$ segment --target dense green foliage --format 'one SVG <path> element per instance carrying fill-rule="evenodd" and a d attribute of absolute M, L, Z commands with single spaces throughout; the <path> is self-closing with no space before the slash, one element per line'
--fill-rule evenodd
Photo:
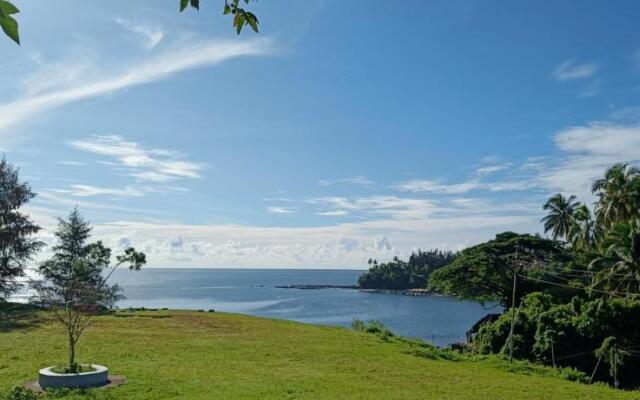
<path fill-rule="evenodd" d="M 504 306 L 511 307 L 514 275 L 530 276 L 543 279 L 546 273 L 545 268 L 569 261 L 569 255 L 557 242 L 531 235 L 507 232 L 496 235 L 495 239 L 463 250 L 453 263 L 437 271 L 432 275 L 429 283 L 430 287 L 442 293 L 483 301 L 497 301 Z M 516 306 L 525 294 L 544 289 L 544 285 L 536 281 L 523 279 L 516 279 Z"/>
<path fill-rule="evenodd" d="M 557 303 L 551 295 L 539 293 L 534 293 L 526 297 L 523 306 L 518 312 L 514 342 L 515 353 L 518 358 L 542 362 L 550 366 L 554 363 L 559 366 L 573 367 L 591 374 L 598 362 L 600 348 L 604 348 L 617 353 L 618 362 L 617 369 L 618 379 L 627 387 L 633 388 L 640 385 L 640 377 L 636 374 L 640 364 L 638 356 L 640 339 L 640 301 L 618 299 L 606 300 L 602 298 L 590 300 L 578 297 L 567 303 Z M 509 332 L 513 310 L 504 314 L 498 321 L 481 327 L 471 346 L 480 353 L 503 353 Z M 594 376 L 595 380 L 609 381 L 613 360 L 609 357 L 603 357 Z M 605 343 L 616 341 L 616 349 Z"/>
<path fill-rule="evenodd" d="M 464 250 L 453 264 L 438 271 L 431 277 L 430 284 L 444 292 L 480 300 L 497 299 L 510 309 L 496 321 L 482 326 L 469 347 L 479 353 L 504 353 L 512 347 L 516 358 L 578 368 L 594 380 L 628 388 L 639 387 L 640 380 L 636 372 L 640 365 L 640 169 L 624 164 L 617 164 L 606 170 L 603 177 L 593 183 L 593 193 L 597 198 L 593 212 L 573 196 L 553 195 L 542 208 L 548 213 L 542 220 L 545 230 L 561 243 L 526 235 L 502 234 L 492 241 Z M 526 237 L 527 243 L 520 243 L 516 249 L 529 258 L 523 263 L 515 261 L 516 246 L 509 246 L 509 241 Z M 547 255 L 539 258 L 531 248 L 542 248 Z M 508 301 L 514 295 L 515 302 Z"/>
<path fill-rule="evenodd" d="M 55 233 L 58 242 L 53 248 L 53 256 L 39 265 L 39 272 L 43 278 L 35 287 L 44 300 L 58 299 L 66 303 L 83 304 L 95 304 L 105 307 L 111 307 L 121 296 L 121 290 L 119 286 L 109 284 L 108 279 L 112 270 L 126 262 L 131 270 L 139 270 L 146 261 L 145 255 L 136 251 L 132 248 L 126 249 L 124 253 L 116 257 L 117 261 L 116 265 L 111 265 L 112 251 L 100 241 L 89 243 L 91 228 L 89 222 L 84 219 L 76 208 L 70 214 L 67 220 L 59 219 L 58 228 Z"/>
<path fill-rule="evenodd" d="M 434 250 L 413 252 L 407 261 L 403 261 L 396 257 L 391 261 L 386 263 L 379 263 L 375 260 L 369 260 L 370 269 L 360 276 L 358 282 L 359 287 L 367 289 L 375 289 L 398 290 L 417 288 L 426 288 L 429 277 L 431 273 L 451 263 L 455 259 L 456 254 L 452 252 L 435 249 Z"/>
<path fill-rule="evenodd" d="M 95 318 L 93 329 L 89 330 L 79 345 L 82 362 L 97 362 L 109 366 L 111 373 L 128 377 L 127 385 L 103 390 L 90 390 L 83 394 L 77 391 L 61 391 L 45 398 L 84 400 L 211 399 L 446 399 L 466 400 L 503 399 L 515 400 L 534 399 L 572 400 L 577 399 L 623 400 L 637 398 L 637 393 L 627 393 L 600 386 L 592 386 L 564 380 L 573 376 L 571 371 L 559 371 L 525 362 L 508 363 L 495 356 L 466 356 L 452 351 L 440 350 L 422 342 L 403 339 L 397 336 L 384 340 L 377 334 L 361 333 L 342 328 L 326 327 L 222 313 L 206 313 L 175 311 L 153 311 L 137 312 L 122 311 Z M 27 329 L 0 329 L 0 393 L 4 393 L 28 380 L 34 380 L 38 368 L 59 363 L 65 356 L 65 341 L 48 312 Z"/>
<path fill-rule="evenodd" d="M 19 288 L 19 283 L 16 278 L 23 276 L 26 265 L 44 244 L 33 237 L 40 229 L 28 216 L 19 210 L 35 196 L 27 182 L 20 182 L 18 170 L 3 158 L 0 161 L 0 302 Z M 0 9 L 2 9 L 2 3 L 0 3 Z"/>
<path fill-rule="evenodd" d="M 248 5 L 251 0 L 225 0 L 223 11 L 224 15 L 233 15 L 233 26 L 237 33 L 240 34 L 244 26 L 248 24 L 257 34 L 259 30 L 259 21 L 255 14 L 241 7 L 241 1 Z M 8 0 L 0 0 L 0 26 L 6 35 L 19 45 L 20 43 L 18 23 L 13 16 L 20 12 L 18 8 Z M 179 0 L 180 13 L 189 6 L 197 10 L 200 8 L 200 0 Z"/>

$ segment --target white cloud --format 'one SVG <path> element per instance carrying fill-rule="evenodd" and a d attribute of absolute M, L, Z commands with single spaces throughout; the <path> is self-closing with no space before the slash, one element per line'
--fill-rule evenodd
<path fill-rule="evenodd" d="M 161 215 L 165 215 L 166 213 L 148 208 L 144 209 L 121 206 L 110 203 L 103 203 L 80 200 L 73 198 L 69 198 L 55 190 L 41 190 L 38 193 L 34 203 L 49 206 L 39 208 L 50 210 L 54 216 L 66 215 L 70 208 L 77 206 L 84 210 L 103 210 L 116 211 L 140 215 L 156 214 Z"/>
<path fill-rule="evenodd" d="M 182 160 L 178 152 L 162 149 L 144 148 L 136 142 L 127 140 L 120 136 L 114 135 L 98 136 L 70 141 L 69 144 L 76 149 L 108 157 L 114 160 L 109 163 L 125 170 L 127 174 L 141 181 L 164 182 L 177 179 L 192 178 L 199 178 L 203 168 L 203 164 Z"/>
<path fill-rule="evenodd" d="M 118 197 L 140 197 L 148 193 L 149 188 L 145 188 L 145 189 L 128 186 L 124 188 L 115 188 L 99 187 L 90 185 L 74 184 L 67 189 L 48 189 L 48 191 L 53 191 L 59 193 L 65 193 L 79 197 L 86 197 L 102 195 L 112 195 Z"/>
<path fill-rule="evenodd" d="M 82 47 L 78 47 L 69 50 L 65 56 L 65 60 L 49 62 L 45 63 L 41 62 L 40 67 L 36 72 L 25 75 L 21 80 L 21 86 L 24 98 L 35 98 L 44 93 L 62 90 L 76 83 L 81 79 L 89 79 L 93 74 L 96 69 L 93 50 Z M 67 60 L 75 60 L 75 62 L 70 62 Z"/>
<path fill-rule="evenodd" d="M 267 210 L 269 213 L 280 214 L 290 214 L 297 213 L 297 211 L 293 209 L 284 207 L 268 207 Z"/>
<path fill-rule="evenodd" d="M 566 60 L 556 67 L 551 74 L 551 77 L 559 81 L 564 81 L 582 79 L 590 78 L 598 71 L 598 65 L 593 62 L 580 63 L 575 60 Z"/>
<path fill-rule="evenodd" d="M 377 250 L 378 252 L 383 251 L 392 251 L 392 247 L 387 237 L 383 237 L 379 239 L 376 239 L 374 242 L 373 249 Z"/>
<path fill-rule="evenodd" d="M 352 199 L 343 197 L 324 197 L 309 199 L 307 203 L 333 208 L 334 215 L 346 215 L 347 210 L 357 211 L 367 215 L 397 219 L 416 219 L 423 218 L 433 213 L 437 208 L 435 204 L 429 200 L 425 199 L 409 198 L 402 198 L 394 196 L 372 196 L 368 197 L 361 197 Z"/>
<path fill-rule="evenodd" d="M 488 175 L 505 170 L 510 166 L 507 164 L 503 164 L 501 165 L 495 165 L 487 166 L 479 168 L 475 171 L 477 176 L 478 175 Z"/>
<path fill-rule="evenodd" d="M 342 183 L 358 185 L 367 186 L 374 185 L 372 184 L 376 183 L 369 179 L 365 176 L 354 176 L 340 179 L 332 180 L 319 180 L 318 183 L 321 186 L 329 186 Z"/>
<path fill-rule="evenodd" d="M 59 161 L 58 164 L 72 166 L 83 166 L 87 164 L 85 162 L 66 160 L 61 160 L 63 161 Z"/>
<path fill-rule="evenodd" d="M 142 46 L 148 50 L 153 50 L 164 37 L 164 32 L 159 27 L 142 24 L 123 18 L 116 18 L 115 22 L 123 27 L 127 30 L 138 35 L 142 38 Z"/>
<path fill-rule="evenodd" d="M 256 40 L 241 40 L 225 41 L 217 40 L 195 41 L 175 47 L 141 62 L 130 64 L 125 70 L 104 69 L 97 77 L 92 67 L 90 76 L 80 73 L 71 79 L 62 73 L 56 74 L 56 79 L 44 79 L 51 74 L 47 64 L 42 64 L 40 74 L 36 76 L 38 81 L 48 83 L 36 85 L 38 89 L 25 92 L 20 98 L 0 105 L 0 130 L 22 121 L 46 110 L 84 99 L 109 94 L 128 87 L 153 82 L 183 71 L 205 66 L 215 65 L 237 57 L 268 55 L 274 51 L 270 39 L 258 39 Z M 83 63 L 77 59 L 70 59 L 60 64 L 60 72 L 64 70 L 63 66 L 73 69 L 74 64 Z"/>
<path fill-rule="evenodd" d="M 423 192 L 439 194 L 462 194 L 477 190 L 485 190 L 493 192 L 510 191 L 519 191 L 531 188 L 531 184 L 525 180 L 499 182 L 484 182 L 478 179 L 469 180 L 461 183 L 449 184 L 443 184 L 437 181 L 431 180 L 424 180 L 417 179 L 400 182 L 393 185 L 394 189 L 404 192 Z"/>
<path fill-rule="evenodd" d="M 405 181 L 397 183 L 393 187 L 397 190 L 405 192 L 428 192 L 432 193 L 455 194 L 465 193 L 480 188 L 481 186 L 479 181 L 475 180 L 470 181 L 458 184 L 445 185 L 433 180 L 425 180 L 415 179 L 413 180 Z"/>
<path fill-rule="evenodd" d="M 561 156 L 558 164 L 542 172 L 539 178 L 540 185 L 553 191 L 576 194 L 584 201 L 593 200 L 590 190 L 593 180 L 603 175 L 605 169 L 618 162 L 640 162 L 640 125 L 623 125 L 607 123 L 593 123 L 588 125 L 573 127 L 559 132 L 554 136 L 555 145 L 566 154 Z"/>
<path fill-rule="evenodd" d="M 103 187 L 81 184 L 73 184 L 65 189 L 43 189 L 44 191 L 71 195 L 77 197 L 110 196 L 115 198 L 138 197 L 142 197 L 151 194 L 174 192 L 184 192 L 189 190 L 178 187 L 162 187 L 136 186 L 128 186 L 121 188 Z"/>
<path fill-rule="evenodd" d="M 324 216 L 344 216 L 348 215 L 348 212 L 344 210 L 333 210 L 331 211 L 320 211 L 316 213 L 317 215 Z"/>

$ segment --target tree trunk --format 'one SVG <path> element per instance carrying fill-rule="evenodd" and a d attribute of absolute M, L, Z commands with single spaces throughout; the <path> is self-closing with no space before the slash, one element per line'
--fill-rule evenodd
<path fill-rule="evenodd" d="M 72 367 L 75 363 L 75 347 L 76 343 L 72 336 L 73 335 L 69 335 L 69 367 Z"/>

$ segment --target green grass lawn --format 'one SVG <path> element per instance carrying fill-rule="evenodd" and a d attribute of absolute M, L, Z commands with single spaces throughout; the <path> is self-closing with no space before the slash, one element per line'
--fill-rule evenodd
<path fill-rule="evenodd" d="M 397 341 L 387 342 L 375 335 L 340 328 L 324 327 L 231 314 L 172 311 L 149 311 L 145 312 L 126 312 L 98 317 L 81 340 L 78 351 L 80 363 L 92 362 L 107 365 L 114 374 L 125 375 L 130 381 L 124 386 L 74 395 L 67 398 L 128 399 L 517 399 L 639 399 L 640 393 L 616 391 L 608 388 L 574 383 L 557 378 L 508 372 L 500 363 L 434 360 L 416 355 L 414 346 Z M 0 393 L 35 377 L 39 368 L 63 362 L 67 353 L 63 332 L 49 320 L 44 322 L 41 313 L 15 323 L 0 323 Z"/>

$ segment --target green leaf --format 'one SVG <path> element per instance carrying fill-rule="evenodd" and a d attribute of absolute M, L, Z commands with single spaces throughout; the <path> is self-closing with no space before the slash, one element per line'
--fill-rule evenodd
<path fill-rule="evenodd" d="M 243 12 L 238 12 L 236 15 L 236 28 L 237 34 L 240 34 L 243 27 L 246 22 L 246 20 Z"/>
<path fill-rule="evenodd" d="M 224 9 L 223 15 L 227 15 L 231 13 L 231 7 L 227 4 L 225 4 Z"/>
<path fill-rule="evenodd" d="M 180 0 L 180 12 L 184 11 L 188 5 L 189 4 L 189 0 Z"/>
<path fill-rule="evenodd" d="M 9 15 L 16 14 L 20 12 L 18 8 L 8 1 L 6 0 L 0 0 L 0 9 L 4 14 Z"/>
<path fill-rule="evenodd" d="M 8 36 L 13 40 L 19 45 L 20 44 L 18 28 L 18 24 L 16 20 L 9 16 L 6 16 L 0 19 L 0 26 L 7 36 Z"/>
<path fill-rule="evenodd" d="M 256 33 L 260 33 L 258 27 L 259 23 L 257 18 L 254 14 L 250 12 L 246 12 L 245 15 L 247 22 Z"/>

